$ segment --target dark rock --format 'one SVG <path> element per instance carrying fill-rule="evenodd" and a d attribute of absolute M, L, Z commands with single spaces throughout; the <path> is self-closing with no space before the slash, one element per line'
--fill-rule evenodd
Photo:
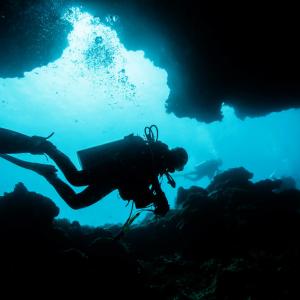
<path fill-rule="evenodd" d="M 46 65 L 60 57 L 64 49 L 67 45 L 67 34 L 72 29 L 68 22 L 61 19 L 61 15 L 63 11 L 62 1 L 31 0 L 25 1 L 8 0 L 1 2 L 0 7 L 0 77 L 6 78 L 9 77 L 23 77 L 24 73 L 41 66 Z"/>
<path fill-rule="evenodd" d="M 167 103 L 167 110 L 181 117 L 191 117 L 206 122 L 210 122 L 222 119 L 221 108 L 223 101 L 233 107 L 240 118 L 265 115 L 271 112 L 300 107 L 299 71 L 299 44 L 297 38 L 299 26 L 298 22 L 297 7 L 289 3 L 268 5 L 251 3 L 245 10 L 244 5 L 229 1 L 216 5 L 206 1 L 196 1 L 142 0 L 115 1 L 107 0 L 56 0 L 52 1 L 40 0 L 21 1 L 7 0 L 0 3 L 0 77 L 23 76 L 24 72 L 48 63 L 58 58 L 67 44 L 67 35 L 71 26 L 60 18 L 60 14 L 70 5 L 80 6 L 105 20 L 107 16 L 117 15 L 119 22 L 110 22 L 114 18 L 110 17 L 106 23 L 117 30 L 122 41 L 129 50 L 144 50 L 146 54 L 155 64 L 168 72 L 168 83 L 171 93 Z"/>
<path fill-rule="evenodd" d="M 6 193 L 4 196 L 0 197 L 0 226 L 8 226 L 12 225 L 17 230 L 23 230 L 35 228 L 35 226 L 40 227 L 47 227 L 51 226 L 54 219 L 59 213 L 59 209 L 50 199 L 36 193 L 32 192 L 28 192 L 26 188 L 22 183 L 18 183 L 15 188 L 14 192 L 10 193 Z"/>
<path fill-rule="evenodd" d="M 300 225 L 300 190 L 290 189 L 281 191 L 276 188 L 282 183 L 277 180 L 264 180 L 254 183 L 250 181 L 252 174 L 243 168 L 234 168 L 217 175 L 207 189 L 195 187 L 178 190 L 177 207 L 164 217 L 157 220 L 149 217 L 140 224 L 134 226 L 118 241 L 114 237 L 120 229 L 119 225 L 95 228 L 66 220 L 53 220 L 59 211 L 52 201 L 38 194 L 29 191 L 21 184 L 17 185 L 15 191 L 0 197 L 0 231 L 1 245 L 0 254 L 1 274 L 6 276 L 0 282 L 2 290 L 8 289 L 12 291 L 22 290 L 23 294 L 31 293 L 38 287 L 54 296 L 57 292 L 74 296 L 83 291 L 87 297 L 106 294 L 113 298 L 119 297 L 119 292 L 124 297 L 151 299 L 247 299 L 294 299 L 299 298 L 298 282 L 300 266 L 300 240 L 298 232 Z"/>
<path fill-rule="evenodd" d="M 229 187 L 248 187 L 249 184 L 251 184 L 249 181 L 253 176 L 254 175 L 242 167 L 239 168 L 233 168 L 223 172 L 222 173 L 215 176 L 212 181 L 207 188 L 208 192 L 212 192 L 225 189 Z"/>

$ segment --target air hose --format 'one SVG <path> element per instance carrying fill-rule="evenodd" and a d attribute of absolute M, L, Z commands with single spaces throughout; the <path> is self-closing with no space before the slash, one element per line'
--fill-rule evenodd
<path fill-rule="evenodd" d="M 154 210 L 148 209 L 142 209 L 138 211 L 132 216 L 134 201 L 132 201 L 132 204 L 130 214 L 128 218 L 122 227 L 120 231 L 114 238 L 114 240 L 120 240 L 130 229 L 131 224 L 141 215 L 141 213 L 145 211 L 154 212 Z"/>
<path fill-rule="evenodd" d="M 158 128 L 157 126 L 153 124 L 153 125 L 145 127 L 144 132 L 146 139 L 150 144 L 155 142 L 158 141 L 158 135 L 159 137 L 158 131 L 159 133 Z M 163 173 L 167 178 L 168 181 L 167 181 L 170 186 L 174 188 L 176 187 L 176 183 L 172 176 L 167 171 Z M 154 135 L 154 128 L 156 132 Z M 153 159 L 153 154 L 152 156 L 152 161 Z"/>
<path fill-rule="evenodd" d="M 142 209 L 138 211 L 133 215 L 132 216 L 134 201 L 132 201 L 132 205 L 130 213 L 128 218 L 122 227 L 120 231 L 114 238 L 114 240 L 120 240 L 130 229 L 131 224 L 139 217 L 142 212 L 147 211 L 154 212 L 154 210 L 148 209 Z M 144 129 L 144 133 L 146 141 L 150 144 L 149 145 L 158 141 L 159 131 L 157 126 L 153 124 L 153 125 L 145 127 Z M 167 171 L 162 174 L 167 177 L 168 181 L 168 185 L 169 183 L 174 189 L 176 185 L 176 184 L 174 180 L 170 174 Z M 151 147 L 150 147 L 153 164 L 154 164 L 154 157 L 152 152 Z"/>
<path fill-rule="evenodd" d="M 145 136 L 147 141 L 151 143 L 156 142 L 158 139 L 158 127 L 156 125 L 153 125 L 145 127 L 144 132 Z M 154 135 L 153 129 L 155 129 L 156 133 L 156 135 Z"/>

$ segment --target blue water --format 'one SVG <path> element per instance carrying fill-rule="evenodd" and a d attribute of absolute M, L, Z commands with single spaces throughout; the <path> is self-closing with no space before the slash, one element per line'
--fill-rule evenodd
<path fill-rule="evenodd" d="M 159 138 L 171 147 L 182 146 L 186 148 L 190 158 L 185 170 L 191 171 L 194 165 L 211 158 L 221 158 L 223 162 L 222 169 L 243 166 L 255 174 L 254 180 L 285 175 L 291 175 L 300 181 L 299 136 L 300 110 L 292 110 L 271 114 L 265 117 L 241 120 L 237 119 L 233 109 L 224 104 L 223 109 L 224 121 L 210 124 L 204 124 L 188 118 L 177 118 L 172 114 L 165 114 L 165 103 L 170 92 L 167 82 L 167 70 L 160 69 L 155 63 L 147 59 L 144 51 L 128 51 L 119 39 L 115 31 L 103 24 L 100 20 L 76 9 L 65 16 L 73 25 L 74 29 L 69 35 L 69 45 L 65 50 L 60 59 L 48 65 L 26 73 L 24 78 L 0 79 L 0 126 L 31 135 L 39 135 L 46 136 L 54 130 L 56 134 L 50 139 L 61 150 L 66 153 L 79 168 L 76 151 L 121 138 L 131 133 L 142 135 L 144 127 L 155 123 L 159 128 Z M 130 208 L 115 192 L 90 207 L 75 211 L 68 207 L 45 180 L 32 172 L 24 170 L 1 159 L 0 164 L 0 194 L 11 191 L 16 183 L 23 181 L 29 190 L 39 192 L 53 199 L 60 208 L 60 217 L 79 221 L 83 224 L 95 225 L 124 222 L 128 216 Z M 177 192 L 163 182 L 163 186 L 172 207 Z M 47 163 L 45 156 L 33 156 L 25 154 L 17 156 L 31 161 Z M 188 187 L 195 184 L 175 175 L 178 186 Z M 204 187 L 210 182 L 205 178 L 196 183 Z"/>

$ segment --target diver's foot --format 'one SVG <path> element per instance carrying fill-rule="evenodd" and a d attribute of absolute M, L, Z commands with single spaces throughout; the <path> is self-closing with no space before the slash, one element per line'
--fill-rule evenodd
<path fill-rule="evenodd" d="M 52 165 L 40 164 L 35 163 L 33 167 L 30 169 L 32 170 L 46 178 L 53 177 L 53 176 L 56 177 L 57 170 L 55 166 Z"/>
<path fill-rule="evenodd" d="M 48 153 L 46 152 L 53 149 L 57 149 L 56 148 L 50 141 L 49 142 L 46 138 L 38 136 L 33 136 L 31 137 L 32 147 L 31 154 L 43 154 Z"/>

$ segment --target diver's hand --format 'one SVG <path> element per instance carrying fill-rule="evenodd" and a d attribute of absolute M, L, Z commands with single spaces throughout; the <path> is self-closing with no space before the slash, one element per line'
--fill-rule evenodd
<path fill-rule="evenodd" d="M 155 207 L 154 213 L 159 216 L 165 216 L 170 209 L 167 199 L 164 193 L 160 193 L 162 194 L 157 195 L 154 203 Z"/>
<path fill-rule="evenodd" d="M 154 211 L 155 215 L 161 216 L 165 216 L 169 210 L 169 208 L 170 210 L 169 205 L 160 206 L 162 205 L 158 206 L 157 206 Z"/>

